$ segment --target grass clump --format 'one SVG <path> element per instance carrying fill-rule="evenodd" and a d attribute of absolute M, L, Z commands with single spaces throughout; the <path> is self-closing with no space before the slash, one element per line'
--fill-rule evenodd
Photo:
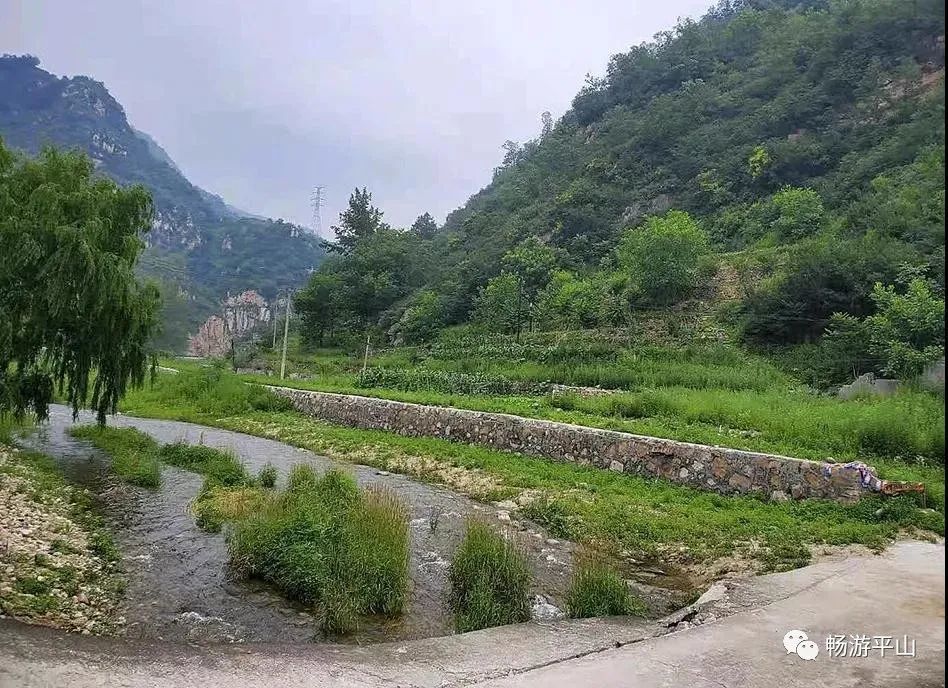
<path fill-rule="evenodd" d="M 449 571 L 450 587 L 450 600 L 458 633 L 525 621 L 530 618 L 528 595 L 530 577 L 528 568 L 522 555 L 513 543 L 482 522 L 470 522 L 463 540 L 452 560 Z"/>
<path fill-rule="evenodd" d="M 112 470 L 125 481 L 138 486 L 155 489 L 160 485 L 161 464 L 158 455 L 158 444 L 147 435 L 132 428 L 118 428 L 90 425 L 72 427 L 69 431 L 72 436 L 89 441 L 112 457 Z"/>
<path fill-rule="evenodd" d="M 278 476 L 277 469 L 272 464 L 268 463 L 258 472 L 257 481 L 261 488 L 270 489 L 275 487 Z"/>
<path fill-rule="evenodd" d="M 645 610 L 641 601 L 634 597 L 625 581 L 614 571 L 602 563 L 581 562 L 575 570 L 567 593 L 566 604 L 568 615 L 572 618 L 583 618 L 640 614 Z"/>
<path fill-rule="evenodd" d="M 369 613 L 395 617 L 402 612 L 407 597 L 409 549 L 408 509 L 393 493 L 380 489 L 360 490 L 352 477 L 335 470 L 318 477 L 311 467 L 300 465 L 290 472 L 287 489 L 278 495 L 269 496 L 235 518 L 229 544 L 232 564 L 245 575 L 272 583 L 288 597 L 316 608 L 320 615 L 322 631 L 329 635 L 349 632 L 357 627 L 360 617 Z"/>
<path fill-rule="evenodd" d="M 216 486 L 232 487 L 248 484 L 252 481 L 243 464 L 233 453 L 202 445 L 192 445 L 182 442 L 163 445 L 158 452 L 160 458 L 169 464 L 204 475 L 206 479 L 205 489 Z"/>
<path fill-rule="evenodd" d="M 254 487 L 233 487 L 231 488 L 212 488 L 203 490 L 201 494 L 192 507 L 196 517 L 196 522 L 199 527 L 210 532 L 219 532 L 227 522 L 233 522 L 244 519 L 266 507 L 270 497 L 268 493 Z"/>

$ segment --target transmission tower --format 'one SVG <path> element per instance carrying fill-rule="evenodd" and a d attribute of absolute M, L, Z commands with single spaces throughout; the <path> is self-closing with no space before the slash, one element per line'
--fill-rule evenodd
<path fill-rule="evenodd" d="M 321 208 L 325 200 L 324 192 L 325 186 L 315 186 L 311 194 L 310 199 L 313 215 L 313 228 L 314 232 L 317 236 L 321 236 L 322 231 L 321 214 Z"/>

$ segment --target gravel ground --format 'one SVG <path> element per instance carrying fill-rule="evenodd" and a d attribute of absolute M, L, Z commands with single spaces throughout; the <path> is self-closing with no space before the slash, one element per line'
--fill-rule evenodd
<path fill-rule="evenodd" d="M 84 634 L 115 633 L 125 621 L 117 613 L 117 604 L 122 588 L 122 580 L 116 571 L 114 546 L 91 512 L 90 497 L 85 491 L 69 486 L 52 467 L 46 466 L 40 458 L 0 444 L 0 617 L 9 617 Z"/>

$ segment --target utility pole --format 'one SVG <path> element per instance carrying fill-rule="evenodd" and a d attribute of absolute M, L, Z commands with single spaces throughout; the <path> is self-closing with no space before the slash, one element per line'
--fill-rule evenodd
<path fill-rule="evenodd" d="M 277 311 L 279 300 L 279 292 L 278 292 L 274 301 L 273 306 L 271 310 L 271 315 L 273 322 L 273 330 L 272 349 L 275 350 L 277 338 Z"/>
<path fill-rule="evenodd" d="M 367 369 L 368 358 L 371 340 L 371 334 L 367 332 L 367 336 L 363 362 L 362 373 L 364 375 Z"/>
<path fill-rule="evenodd" d="M 287 354 L 288 336 L 289 323 L 291 315 L 291 300 L 289 292 L 286 293 L 286 305 L 282 351 L 280 374 L 280 378 L 281 380 L 285 378 L 286 361 Z"/>

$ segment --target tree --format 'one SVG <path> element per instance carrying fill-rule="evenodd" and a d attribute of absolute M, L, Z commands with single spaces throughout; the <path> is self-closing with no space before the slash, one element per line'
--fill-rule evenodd
<path fill-rule="evenodd" d="M 572 329 L 598 326 L 599 307 L 602 303 L 602 295 L 593 281 L 579 279 L 572 273 L 561 270 L 554 273 L 549 283 L 539 296 L 537 306 L 538 318 L 542 327 L 550 329 Z"/>
<path fill-rule="evenodd" d="M 541 133 L 540 135 L 541 139 L 548 137 L 553 132 L 553 119 L 551 113 L 548 111 L 544 111 L 541 115 Z"/>
<path fill-rule="evenodd" d="M 879 372 L 906 380 L 921 373 L 925 365 L 944 357 L 945 329 L 945 302 L 934 295 L 929 284 L 924 279 L 911 280 L 905 293 L 898 293 L 894 287 L 875 283 L 871 297 L 877 311 L 861 321 L 850 315 L 838 314 L 832 319 L 833 337 L 843 337 L 847 332 L 849 341 L 858 339 L 878 365 Z"/>
<path fill-rule="evenodd" d="M 536 237 L 529 237 L 521 242 L 513 249 L 505 254 L 501 261 L 502 268 L 518 277 L 522 284 L 527 301 L 532 302 L 539 291 L 548 283 L 557 264 L 558 258 L 557 252 L 545 244 Z"/>
<path fill-rule="evenodd" d="M 823 203 L 818 193 L 810 189 L 800 188 L 787 186 L 773 196 L 772 203 L 776 216 L 770 225 L 780 237 L 787 240 L 795 240 L 814 235 L 821 227 L 825 213 Z"/>
<path fill-rule="evenodd" d="M 475 303 L 475 320 L 487 327 L 490 331 L 505 333 L 519 333 L 525 316 L 523 306 L 521 281 L 514 275 L 510 273 L 503 273 L 488 281 L 487 285 L 483 287 L 479 293 Z"/>
<path fill-rule="evenodd" d="M 759 343 L 774 345 L 816 340 L 821 336 L 834 313 L 846 313 L 858 317 L 866 316 L 874 310 L 871 296 L 874 282 L 892 283 L 900 267 L 910 257 L 905 246 L 872 233 L 858 239 L 842 240 L 834 236 L 818 236 L 792 247 L 785 263 L 774 275 L 758 284 L 746 299 L 742 307 L 744 316 L 744 336 Z"/>
<path fill-rule="evenodd" d="M 0 413 L 20 417 L 29 412 L 44 420 L 56 385 L 76 413 L 87 403 L 95 410 L 101 424 L 130 385 L 139 385 L 156 360 L 148 345 L 157 328 L 160 299 L 156 285 L 140 285 L 133 270 L 145 245 L 142 238 L 152 222 L 151 195 L 141 186 L 121 188 L 112 181 L 93 175 L 93 164 L 84 154 L 46 149 L 33 161 L 14 155 L 0 143 Z"/>
<path fill-rule="evenodd" d="M 431 239 L 438 231 L 438 224 L 430 213 L 426 212 L 417 218 L 411 227 L 411 231 L 423 239 Z"/>
<path fill-rule="evenodd" d="M 397 338 L 407 344 L 416 344 L 432 340 L 444 324 L 445 308 L 441 298 L 434 290 L 426 289 L 419 292 L 413 297 L 412 302 L 404 311 L 395 328 Z"/>
<path fill-rule="evenodd" d="M 767 149 L 762 146 L 756 146 L 748 158 L 747 163 L 749 172 L 754 179 L 761 177 L 764 173 L 772 164 L 772 159 Z"/>
<path fill-rule="evenodd" d="M 707 235 L 687 212 L 673 210 L 660 217 L 652 216 L 647 219 L 643 226 L 626 231 L 619 243 L 616 254 L 620 267 L 628 276 L 635 290 L 651 302 L 657 304 L 669 304 L 680 300 L 689 294 L 697 287 L 702 262 L 709 253 L 709 243 Z"/>
<path fill-rule="evenodd" d="M 361 190 L 356 188 L 350 197 L 347 209 L 340 214 L 340 221 L 338 226 L 331 226 L 337 238 L 336 244 L 326 244 L 327 250 L 345 254 L 351 253 L 358 243 L 373 235 L 380 229 L 386 226 L 382 221 L 382 212 L 371 204 L 372 196 L 364 186 Z"/>
<path fill-rule="evenodd" d="M 502 167 L 509 167 L 514 165 L 522 159 L 523 154 L 523 150 L 519 143 L 507 139 L 501 147 L 504 151 L 504 156 L 502 162 Z"/>
<path fill-rule="evenodd" d="M 337 275 L 323 271 L 314 274 L 306 286 L 293 297 L 294 308 L 300 317 L 302 339 L 307 343 L 323 346 L 326 333 L 331 335 L 339 309 L 341 281 Z"/>

